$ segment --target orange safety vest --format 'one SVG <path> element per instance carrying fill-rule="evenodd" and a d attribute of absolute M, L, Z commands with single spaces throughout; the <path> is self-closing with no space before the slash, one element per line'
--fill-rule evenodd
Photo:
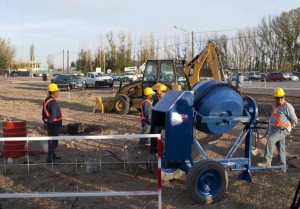
<path fill-rule="evenodd" d="M 159 102 L 161 98 L 160 94 L 157 94 L 157 98 Z"/>
<path fill-rule="evenodd" d="M 51 101 L 55 100 L 54 98 L 50 98 L 50 99 L 44 101 L 44 112 L 47 117 L 47 118 L 44 119 L 44 122 L 48 122 L 49 119 L 51 115 L 50 114 L 46 108 L 46 107 Z M 57 118 L 54 118 L 54 122 L 61 121 L 62 119 L 62 114 L 59 114 L 61 115 Z"/>
<path fill-rule="evenodd" d="M 288 121 L 286 122 L 282 122 L 280 119 L 279 114 L 278 116 L 278 111 L 279 109 L 287 104 L 287 102 L 284 102 L 283 104 L 276 108 L 277 107 L 272 107 L 274 108 L 274 112 L 273 113 L 271 116 L 271 117 L 275 116 L 276 119 L 276 123 L 271 123 L 272 126 L 279 127 L 290 127 L 291 125 L 292 124 Z"/>
<path fill-rule="evenodd" d="M 141 114 L 140 119 L 142 120 L 146 120 L 148 119 L 144 116 L 143 105 L 145 102 L 150 102 L 148 103 L 152 104 L 150 100 L 145 100 L 142 102 L 141 109 Z"/>

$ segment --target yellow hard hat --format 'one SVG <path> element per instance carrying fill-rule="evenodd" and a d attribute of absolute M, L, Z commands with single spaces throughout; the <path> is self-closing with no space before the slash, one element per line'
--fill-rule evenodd
<path fill-rule="evenodd" d="M 283 89 L 278 87 L 278 89 L 277 87 L 274 91 L 274 95 L 273 93 L 274 97 L 284 97 L 285 95 L 285 93 Z"/>
<path fill-rule="evenodd" d="M 151 89 L 153 88 L 148 87 L 144 89 L 144 95 L 149 96 L 149 95 L 153 95 L 156 93 Z"/>
<path fill-rule="evenodd" d="M 158 90 L 161 91 L 167 91 L 167 86 L 166 86 L 163 84 L 161 84 Z"/>
<path fill-rule="evenodd" d="M 57 85 L 58 84 L 52 83 L 50 83 L 48 87 L 48 91 L 50 92 L 54 92 L 59 91 L 59 89 Z"/>

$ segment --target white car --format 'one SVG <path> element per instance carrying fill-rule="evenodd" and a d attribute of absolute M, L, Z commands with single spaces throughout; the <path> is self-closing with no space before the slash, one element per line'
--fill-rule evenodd
<path fill-rule="evenodd" d="M 255 80 L 256 78 L 256 80 L 260 79 L 261 76 L 259 71 L 253 71 L 249 72 L 248 76 L 250 80 Z"/>
<path fill-rule="evenodd" d="M 89 72 L 85 78 L 82 79 L 85 81 L 86 87 L 94 87 L 99 88 L 101 86 L 106 86 L 113 87 L 114 83 L 113 78 L 110 76 L 104 75 L 98 72 Z"/>
<path fill-rule="evenodd" d="M 285 80 L 299 81 L 299 77 L 294 75 L 295 74 L 289 73 L 285 73 L 283 74 L 287 74 L 287 79 Z"/>
<path fill-rule="evenodd" d="M 117 81 L 120 80 L 120 75 L 118 74 L 113 74 L 112 76 L 113 80 Z"/>
<path fill-rule="evenodd" d="M 137 79 L 137 75 L 133 73 L 126 73 L 124 74 L 122 79 L 125 80 L 136 81 Z"/>

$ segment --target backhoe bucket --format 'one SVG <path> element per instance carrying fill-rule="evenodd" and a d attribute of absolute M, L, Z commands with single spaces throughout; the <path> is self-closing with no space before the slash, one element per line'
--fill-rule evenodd
<path fill-rule="evenodd" d="M 114 100 L 115 102 L 115 97 L 96 97 L 96 104 L 93 109 L 93 114 L 96 110 L 100 110 L 103 113 L 107 113 L 112 111 L 114 108 L 115 104 Z"/>

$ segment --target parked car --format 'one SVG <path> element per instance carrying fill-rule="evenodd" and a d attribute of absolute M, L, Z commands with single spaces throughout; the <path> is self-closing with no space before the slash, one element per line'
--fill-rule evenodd
<path fill-rule="evenodd" d="M 290 80 L 290 74 L 288 73 L 283 73 L 283 76 L 285 80 Z"/>
<path fill-rule="evenodd" d="M 61 75 L 57 75 L 54 79 L 51 79 L 51 83 L 55 83 L 57 84 L 59 88 L 75 89 L 79 89 L 83 90 L 85 86 L 85 82 L 77 76 L 72 74 L 59 74 Z"/>
<path fill-rule="evenodd" d="M 42 73 L 35 73 L 34 72 L 33 77 L 42 77 Z"/>
<path fill-rule="evenodd" d="M 283 73 L 279 72 L 273 72 L 268 74 L 262 78 L 261 77 L 261 81 L 264 81 L 266 78 L 266 81 L 282 81 L 284 80 Z"/>
<path fill-rule="evenodd" d="M 264 73 L 260 74 L 260 78 L 264 78 L 266 75 L 267 74 Z"/>
<path fill-rule="evenodd" d="M 253 71 L 249 72 L 249 76 L 248 74 L 250 80 L 257 80 L 261 78 L 261 75 L 259 71 Z"/>
<path fill-rule="evenodd" d="M 120 75 L 119 73 L 119 81 L 126 81 L 127 80 L 127 76 L 126 78 L 125 73 L 121 73 Z"/>
<path fill-rule="evenodd" d="M 83 78 L 85 82 L 87 88 L 88 87 L 94 87 L 99 88 L 101 86 L 106 86 L 113 87 L 114 83 L 114 81 L 112 77 L 111 76 L 103 75 L 102 73 L 96 72 L 89 72 L 86 77 Z"/>
<path fill-rule="evenodd" d="M 299 77 L 295 75 L 292 73 L 287 73 L 288 75 L 288 80 L 297 81 L 299 81 Z M 300 74 L 300 73 L 299 72 L 299 74 Z"/>
<path fill-rule="evenodd" d="M 300 72 L 294 72 L 293 75 L 297 76 L 300 80 Z"/>
<path fill-rule="evenodd" d="M 137 79 L 140 80 L 143 78 L 143 74 L 142 73 L 137 75 Z"/>
<path fill-rule="evenodd" d="M 30 72 L 28 71 L 12 71 L 10 74 L 10 76 L 15 77 L 29 77 L 30 76 Z"/>
<path fill-rule="evenodd" d="M 120 79 L 120 75 L 118 74 L 113 74 L 112 77 L 114 81 L 118 81 Z"/>
<path fill-rule="evenodd" d="M 123 81 L 124 80 L 136 81 L 137 79 L 137 77 L 135 73 L 125 73 L 123 77 Z"/>
<path fill-rule="evenodd" d="M 247 72 L 243 74 L 244 80 L 245 81 L 249 81 L 250 80 L 249 77 L 249 73 Z"/>

